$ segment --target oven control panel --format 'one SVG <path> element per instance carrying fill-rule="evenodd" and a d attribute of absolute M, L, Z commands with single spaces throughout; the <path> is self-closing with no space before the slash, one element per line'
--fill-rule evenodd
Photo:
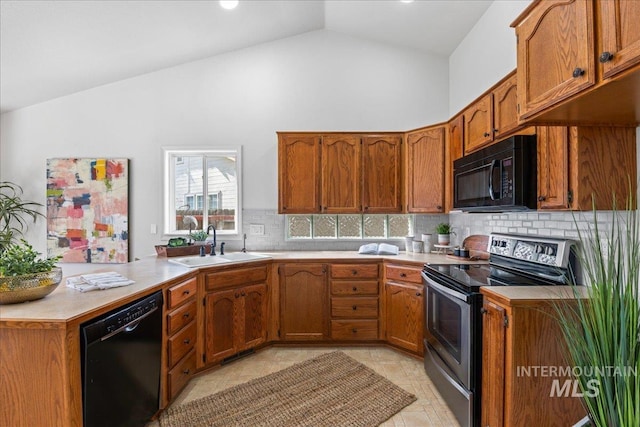
<path fill-rule="evenodd" d="M 566 268 L 568 261 L 570 247 L 576 242 L 570 240 L 566 240 L 547 238 L 541 238 L 526 236 L 499 234 L 491 234 L 489 239 L 488 248 L 488 253 L 525 261 Z"/>

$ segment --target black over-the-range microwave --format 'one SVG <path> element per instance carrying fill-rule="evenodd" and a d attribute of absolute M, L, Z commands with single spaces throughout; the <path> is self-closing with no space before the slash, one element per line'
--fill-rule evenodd
<path fill-rule="evenodd" d="M 477 212 L 512 211 L 517 210 L 537 209 L 537 151 L 535 135 L 516 135 L 454 161 L 454 209 Z"/>

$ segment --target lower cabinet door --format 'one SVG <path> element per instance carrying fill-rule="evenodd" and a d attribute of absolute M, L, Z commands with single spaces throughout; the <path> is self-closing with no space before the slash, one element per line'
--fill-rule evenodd
<path fill-rule="evenodd" d="M 234 332 L 236 315 L 240 301 L 241 295 L 239 290 L 232 289 L 230 290 L 213 292 L 206 295 L 205 300 L 205 341 L 206 363 L 208 364 L 232 355 L 236 353 L 235 333 Z"/>
<path fill-rule="evenodd" d="M 419 354 L 422 354 L 422 343 L 424 332 L 424 306 L 422 288 L 413 285 L 388 282 L 385 285 L 385 295 L 387 308 L 386 319 L 386 337 L 389 343 L 393 344 Z"/>

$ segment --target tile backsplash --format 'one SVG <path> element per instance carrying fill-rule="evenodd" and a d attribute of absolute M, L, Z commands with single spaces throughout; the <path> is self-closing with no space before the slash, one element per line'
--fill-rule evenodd
<path fill-rule="evenodd" d="M 491 213 L 469 213 L 455 212 L 448 215 L 416 215 L 414 235 L 418 236 L 422 233 L 434 233 L 437 223 L 450 221 L 457 235 L 452 236 L 452 245 L 458 245 L 468 236 L 474 234 L 488 234 L 494 232 L 578 239 L 578 230 L 585 230 L 594 224 L 594 212 L 546 212 L 530 211 L 528 212 Z M 278 214 L 276 210 L 243 209 L 243 229 L 247 234 L 246 246 L 248 251 L 309 250 L 357 250 L 360 245 L 370 242 L 366 240 L 307 240 L 298 242 L 285 239 L 285 215 Z M 598 211 L 597 216 L 599 229 L 608 236 L 614 212 Z M 226 240 L 226 248 L 230 251 L 236 251 L 242 248 L 242 240 Z M 264 235 L 250 235 L 249 230 L 251 224 L 264 224 Z M 404 251 L 404 241 L 388 241 L 397 245 Z"/>

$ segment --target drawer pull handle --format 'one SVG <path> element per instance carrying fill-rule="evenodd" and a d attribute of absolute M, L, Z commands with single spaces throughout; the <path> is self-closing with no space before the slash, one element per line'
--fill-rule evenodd
<path fill-rule="evenodd" d="M 357 310 L 357 306 L 355 305 L 353 305 L 352 308 L 354 311 Z"/>
<path fill-rule="evenodd" d="M 183 290 L 183 295 L 189 295 L 190 293 L 190 291 L 189 290 L 185 290 L 184 292 Z"/>
<path fill-rule="evenodd" d="M 243 297 L 247 295 L 246 294 L 244 291 L 241 293 L 241 297 L 242 295 Z"/>
<path fill-rule="evenodd" d="M 189 375 L 190 373 L 190 369 L 188 369 L 181 371 L 184 373 L 182 374 Z"/>
<path fill-rule="evenodd" d="M 352 270 L 352 275 L 357 275 L 358 274 L 357 270 Z"/>
<path fill-rule="evenodd" d="M 401 272 L 400 277 L 406 278 L 404 277 L 407 277 L 406 273 L 402 273 Z"/>
<path fill-rule="evenodd" d="M 183 318 L 188 318 L 190 317 L 190 313 L 188 312 L 184 314 L 183 313 Z"/>
<path fill-rule="evenodd" d="M 357 287 L 354 286 L 352 289 L 354 293 L 355 292 L 357 291 Z"/>
<path fill-rule="evenodd" d="M 352 333 L 355 333 L 353 334 L 357 333 L 357 329 L 355 328 L 354 328 L 352 329 Z"/>
<path fill-rule="evenodd" d="M 419 297 L 421 296 L 421 293 L 420 292 L 416 292 L 416 296 Z"/>
<path fill-rule="evenodd" d="M 186 344 L 190 344 L 190 339 L 188 338 L 184 340 L 183 343 Z"/>

